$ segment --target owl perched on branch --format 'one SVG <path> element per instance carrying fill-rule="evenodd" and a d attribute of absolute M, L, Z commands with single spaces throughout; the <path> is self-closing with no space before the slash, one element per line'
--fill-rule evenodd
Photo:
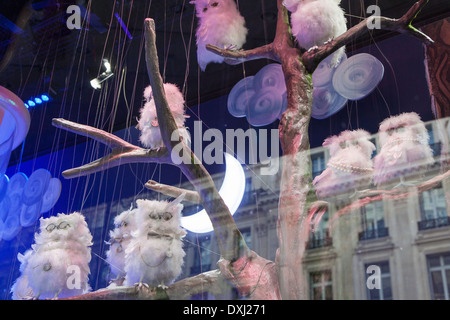
<path fill-rule="evenodd" d="M 189 3 L 195 4 L 196 10 L 196 14 L 199 20 L 196 32 L 197 44 L 197 55 L 198 63 L 202 71 L 205 71 L 206 67 L 209 63 L 222 63 L 224 58 L 207 50 L 205 44 L 211 44 L 222 48 L 233 49 L 241 49 L 245 42 L 248 31 L 245 25 L 245 21 L 238 9 L 234 0 L 194 0 Z"/>
<path fill-rule="evenodd" d="M 340 0 L 285 0 L 283 4 L 291 13 L 291 21 L 292 33 L 300 47 L 306 50 L 314 50 L 315 47 L 320 46 L 327 42 L 332 40 L 347 31 L 346 19 L 344 15 L 344 12 L 340 6 Z M 335 67 L 339 64 L 345 53 L 345 47 L 341 47 L 326 59 L 329 65 Z"/>
<path fill-rule="evenodd" d="M 137 228 L 132 234 L 132 238 L 126 250 L 125 261 L 125 271 L 126 273 L 125 284 L 130 285 L 136 284 L 158 286 L 164 288 L 171 283 L 181 274 L 184 255 L 185 257 L 182 240 L 186 234 L 186 231 L 180 227 L 181 212 L 184 206 L 180 203 L 184 197 L 184 194 L 171 202 L 151 200 L 137 200 L 137 209 L 136 216 Z"/>
<path fill-rule="evenodd" d="M 157 117 L 156 108 L 152 92 L 152 87 L 148 86 L 144 91 L 144 97 L 146 101 L 143 107 L 140 111 L 140 116 L 137 127 L 141 132 L 140 137 L 140 142 L 147 148 L 157 149 L 164 146 Z M 185 101 L 183 95 L 175 84 L 165 83 L 164 88 L 166 97 L 170 110 L 179 129 L 178 134 L 182 137 L 184 142 L 189 145 L 190 141 L 190 137 L 188 132 L 184 126 L 187 115 L 185 115 Z"/>
<path fill-rule="evenodd" d="M 381 149 L 374 159 L 374 184 L 379 185 L 398 178 L 403 179 L 403 177 L 416 171 L 421 167 L 425 168 L 434 162 L 432 149 L 429 145 L 429 134 L 423 122 L 418 114 L 414 112 L 410 112 L 387 118 L 380 123 L 379 130 L 379 138 Z"/>
<path fill-rule="evenodd" d="M 106 259 L 110 266 L 111 276 L 116 278 L 112 281 L 118 285 L 122 285 L 125 275 L 125 251 L 131 239 L 131 232 L 136 229 L 135 215 L 138 209 L 131 209 L 123 212 L 114 218 L 115 229 L 110 231 L 110 239 L 108 243 L 110 247 L 106 254 Z"/>
<path fill-rule="evenodd" d="M 328 148 L 330 153 L 330 158 L 327 164 L 327 168 L 318 176 L 312 181 L 316 189 L 316 193 L 319 198 L 327 197 L 345 192 L 347 190 L 356 189 L 360 185 L 366 184 L 371 181 L 373 170 L 373 164 L 371 158 L 372 153 L 376 148 L 374 144 L 370 141 L 370 135 L 366 130 L 359 129 L 353 131 L 347 130 L 342 132 L 338 135 L 329 137 L 323 142 L 323 146 Z"/>
<path fill-rule="evenodd" d="M 16 282 L 15 289 L 21 287 L 23 291 L 24 283 L 18 286 L 19 281 L 26 280 L 33 298 L 56 298 L 69 297 L 85 293 L 91 290 L 88 281 L 88 277 L 90 273 L 89 263 L 91 259 L 91 254 L 92 236 L 84 218 L 80 213 L 75 212 L 71 214 L 61 214 L 44 219 L 40 218 L 40 232 L 35 234 L 35 243 L 24 255 L 20 257 L 22 275 Z M 14 290 L 13 297 L 18 295 Z"/>

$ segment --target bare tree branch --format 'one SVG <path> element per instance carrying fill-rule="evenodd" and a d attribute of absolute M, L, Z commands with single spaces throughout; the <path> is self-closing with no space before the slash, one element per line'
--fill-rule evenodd
<path fill-rule="evenodd" d="M 372 30 L 367 27 L 375 22 L 379 22 L 380 30 L 387 30 L 412 35 L 427 44 L 433 43 L 432 39 L 422 32 L 413 27 L 411 24 L 423 7 L 427 4 L 429 0 L 420 0 L 413 5 L 400 19 L 394 19 L 377 16 L 371 16 L 357 24 L 335 39 L 319 47 L 318 49 L 305 52 L 301 58 L 307 69 L 311 74 L 321 61 L 341 47 L 346 45 L 358 38 L 371 31 Z"/>
<path fill-rule="evenodd" d="M 190 154 L 191 163 L 182 162 L 178 166 L 196 189 L 201 199 L 201 203 L 210 217 L 218 242 L 221 254 L 224 258 L 230 261 L 234 261 L 243 256 L 247 256 L 250 252 L 227 206 L 216 189 L 214 182 L 204 166 L 200 162 L 192 151 L 183 143 L 183 150 L 185 154 Z M 148 74 L 153 91 L 153 96 L 155 103 L 160 130 L 164 143 L 171 152 L 177 143 L 171 140 L 171 136 L 174 131 L 178 129 L 171 113 L 164 93 L 163 84 L 159 69 L 159 65 L 156 47 L 156 38 L 154 20 L 147 18 L 144 23 L 145 27 L 145 56 Z"/>
<path fill-rule="evenodd" d="M 198 193 L 194 191 L 179 188 L 172 186 L 159 183 L 153 180 L 149 180 L 145 185 L 146 188 L 153 190 L 153 191 L 158 192 L 171 197 L 177 197 L 184 193 L 185 193 L 184 201 L 188 201 L 194 203 L 199 203 L 200 201 L 200 197 Z"/>
<path fill-rule="evenodd" d="M 153 162 L 156 163 L 171 163 L 171 159 L 168 151 L 165 147 L 158 150 L 144 149 L 131 144 L 110 133 L 104 131 L 93 127 L 72 122 L 68 120 L 58 118 L 52 120 L 53 126 L 87 137 L 91 138 L 112 148 L 111 153 L 104 157 L 85 165 L 64 171 L 62 174 L 67 179 L 84 176 L 124 164 L 131 163 Z"/>
<path fill-rule="evenodd" d="M 206 45 L 207 50 L 208 50 L 226 58 L 225 62 L 229 64 L 238 64 L 247 61 L 266 58 L 266 59 L 270 59 L 275 61 L 280 62 L 278 58 L 274 53 L 273 49 L 272 44 L 267 45 L 259 47 L 254 49 L 248 50 L 230 50 L 219 47 L 211 44 Z"/>
<path fill-rule="evenodd" d="M 165 290 L 151 286 L 150 289 L 143 287 L 139 289 L 135 286 L 120 286 L 113 288 L 102 289 L 92 292 L 68 298 L 60 299 L 63 300 L 148 300 L 172 299 L 176 300 L 189 299 L 192 295 L 201 293 L 208 292 L 214 295 L 221 294 L 224 290 L 224 288 L 230 287 L 223 278 L 219 270 L 213 270 L 188 278 L 183 279 L 172 284 Z"/>

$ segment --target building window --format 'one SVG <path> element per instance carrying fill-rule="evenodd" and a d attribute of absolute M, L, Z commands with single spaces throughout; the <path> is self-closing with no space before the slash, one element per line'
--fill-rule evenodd
<path fill-rule="evenodd" d="M 418 224 L 419 230 L 423 230 L 446 226 L 450 225 L 446 207 L 445 194 L 441 185 L 439 187 L 428 190 L 421 193 L 419 198 L 420 203 L 421 217 L 422 221 L 419 221 Z"/>
<path fill-rule="evenodd" d="M 377 281 L 380 287 L 376 288 L 370 289 L 366 285 L 367 291 L 367 300 L 392 300 L 392 294 L 391 277 L 390 272 L 389 261 L 381 261 L 377 262 L 369 263 L 365 265 L 366 282 L 367 284 L 367 279 L 372 275 L 369 273 L 367 273 L 369 266 L 375 266 L 379 267 L 380 274 L 379 272 L 380 277 Z"/>
<path fill-rule="evenodd" d="M 194 241 L 195 246 L 194 249 L 194 259 L 193 264 L 191 268 L 191 275 L 195 275 L 204 272 L 209 271 L 211 267 L 211 239 L 209 235 L 205 237 L 199 238 L 198 237 L 196 242 Z"/>
<path fill-rule="evenodd" d="M 312 169 L 312 177 L 313 179 L 317 176 L 321 174 L 325 169 L 326 168 L 325 163 L 325 157 L 324 152 L 321 152 L 311 155 Z"/>
<path fill-rule="evenodd" d="M 242 235 L 244 239 L 246 244 L 247 244 L 248 248 L 251 248 L 251 229 L 252 228 L 248 227 L 240 230 Z"/>
<path fill-rule="evenodd" d="M 431 298 L 435 300 L 450 300 L 450 252 L 446 252 L 448 253 L 429 255 L 427 257 L 427 261 L 429 277 L 431 294 Z"/>
<path fill-rule="evenodd" d="M 311 300 L 333 300 L 332 287 L 332 279 L 331 270 L 324 270 L 326 271 L 312 272 L 310 274 L 310 296 Z"/>
<path fill-rule="evenodd" d="M 383 208 L 383 201 L 373 201 L 361 207 L 361 213 L 362 229 L 363 231 L 359 233 L 359 240 L 366 240 L 380 238 L 388 236 L 388 229 L 385 225 L 384 215 Z"/>
<path fill-rule="evenodd" d="M 311 228 L 308 241 L 307 240 L 306 247 L 308 249 L 313 249 L 318 248 L 327 247 L 332 245 L 332 239 L 329 234 L 328 226 L 329 214 L 327 210 L 320 219 L 320 221 L 315 228 Z M 313 216 L 312 221 L 317 217 L 317 213 Z"/>
<path fill-rule="evenodd" d="M 429 135 L 429 140 L 428 142 L 433 152 L 433 156 L 436 157 L 436 156 L 440 156 L 441 152 L 441 142 L 436 142 L 434 138 L 433 128 L 431 124 L 425 125 Z"/>

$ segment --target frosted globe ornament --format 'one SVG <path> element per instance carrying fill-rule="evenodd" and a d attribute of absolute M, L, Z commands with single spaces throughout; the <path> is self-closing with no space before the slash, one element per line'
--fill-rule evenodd
<path fill-rule="evenodd" d="M 261 92 L 256 93 L 249 102 L 249 107 L 247 115 L 247 120 L 251 125 L 256 127 L 268 125 L 278 119 L 282 109 L 283 99 L 280 93 L 277 88 L 273 87 L 267 87 Z"/>
<path fill-rule="evenodd" d="M 313 91 L 313 100 L 312 117 L 319 120 L 327 118 L 341 110 L 347 103 L 347 99 L 343 97 L 338 93 L 334 89 L 332 85 L 322 87 L 315 87 Z"/>
<path fill-rule="evenodd" d="M 250 76 L 245 78 L 244 78 L 237 83 L 232 89 L 229 94 L 227 102 L 227 106 L 228 110 L 232 116 L 239 118 L 244 116 L 245 118 L 248 107 L 248 102 L 255 93 L 253 86 L 254 76 Z"/>
<path fill-rule="evenodd" d="M 362 53 L 353 56 L 341 63 L 334 73 L 332 81 L 335 90 L 344 97 L 350 100 L 358 100 L 364 98 L 374 90 L 384 76 L 384 66 L 378 59 L 371 55 L 366 53 Z"/>

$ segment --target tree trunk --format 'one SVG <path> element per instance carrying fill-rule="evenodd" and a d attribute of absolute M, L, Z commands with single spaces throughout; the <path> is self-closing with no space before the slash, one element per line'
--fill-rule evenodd
<path fill-rule="evenodd" d="M 450 66 L 448 62 L 450 58 L 450 18 L 447 18 L 426 26 L 422 28 L 424 32 L 431 36 L 435 42 L 433 45 L 425 46 L 426 59 L 425 64 L 427 68 L 427 75 L 430 94 L 432 101 L 432 108 L 434 113 L 437 118 L 450 117 Z"/>

